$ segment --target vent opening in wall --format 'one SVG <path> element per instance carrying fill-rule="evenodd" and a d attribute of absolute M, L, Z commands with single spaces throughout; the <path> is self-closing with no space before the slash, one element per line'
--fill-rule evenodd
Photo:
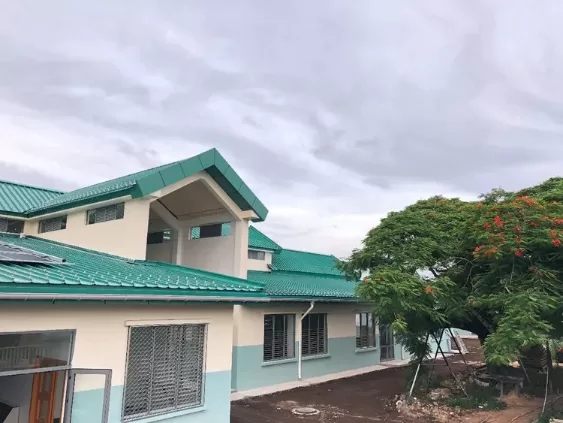
<path fill-rule="evenodd" d="M 66 229 L 67 221 L 67 217 L 66 215 L 60 216 L 48 219 L 42 220 L 39 223 L 39 233 L 44 233 Z"/>
<path fill-rule="evenodd" d="M 88 225 L 110 221 L 124 218 L 124 203 L 121 203 L 112 205 L 89 210 L 87 212 L 87 223 Z"/>
<path fill-rule="evenodd" d="M 264 251 L 254 250 L 248 250 L 248 259 L 265 261 L 265 253 Z"/>
<path fill-rule="evenodd" d="M 22 220 L 10 219 L 4 218 L 0 218 L 0 232 L 13 233 L 22 233 L 23 231 L 24 225 L 24 221 Z"/>
<path fill-rule="evenodd" d="M 216 237 L 227 236 L 231 234 L 231 225 L 230 221 L 225 223 L 221 223 L 205 225 L 197 226 L 191 228 L 191 239 L 196 239 Z"/>

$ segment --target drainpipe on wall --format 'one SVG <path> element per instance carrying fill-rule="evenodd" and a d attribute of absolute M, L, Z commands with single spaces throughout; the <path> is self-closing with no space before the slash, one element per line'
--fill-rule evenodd
<path fill-rule="evenodd" d="M 298 355 L 298 380 L 302 380 L 302 350 L 301 346 L 302 338 L 302 334 L 299 342 Z M 300 333 L 302 330 L 302 320 L 311 312 L 315 305 L 315 301 L 311 301 L 309 309 L 301 316 L 300 321 Z"/>

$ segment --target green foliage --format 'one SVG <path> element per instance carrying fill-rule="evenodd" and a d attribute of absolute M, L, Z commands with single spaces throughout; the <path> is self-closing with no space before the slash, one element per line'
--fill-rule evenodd
<path fill-rule="evenodd" d="M 537 344 L 544 344 L 549 337 L 563 333 L 563 287 L 561 283 L 563 267 L 562 243 L 563 227 L 563 192 L 563 178 L 553 178 L 540 185 L 513 194 L 498 188 L 482 196 L 480 203 L 435 197 L 420 201 L 399 212 L 392 212 L 367 234 L 361 249 L 354 251 L 349 259 L 339 265 L 349 278 L 359 281 L 357 291 L 361 297 L 373 303 L 376 316 L 383 323 L 392 323 L 400 341 L 404 343 L 409 352 L 417 357 L 428 353 L 423 341 L 428 334 L 437 334 L 441 328 L 456 327 L 474 332 L 484 341 L 487 362 L 505 364 L 518 358 L 521 350 Z"/>
<path fill-rule="evenodd" d="M 466 386 L 467 396 L 462 393 L 451 397 L 446 400 L 446 404 L 451 407 L 458 407 L 464 409 L 493 410 L 501 410 L 507 407 L 506 403 L 497 398 L 497 391 L 492 387 L 483 387 L 475 384 Z"/>

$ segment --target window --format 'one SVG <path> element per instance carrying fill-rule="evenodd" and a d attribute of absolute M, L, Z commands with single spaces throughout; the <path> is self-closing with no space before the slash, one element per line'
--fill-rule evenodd
<path fill-rule="evenodd" d="M 217 237 L 226 236 L 230 235 L 231 231 L 231 222 L 223 223 L 205 225 L 193 227 L 191 229 L 191 239 L 195 239 Z"/>
<path fill-rule="evenodd" d="M 105 222 L 113 220 L 124 219 L 124 203 L 118 203 L 120 204 L 109 205 L 111 206 L 102 207 L 90 210 L 87 211 L 87 223 L 88 225 Z"/>
<path fill-rule="evenodd" d="M 295 357 L 295 315 L 271 314 L 264 316 L 264 352 L 263 357 L 264 361 L 269 361 L 293 358 Z"/>
<path fill-rule="evenodd" d="M 320 355 L 327 353 L 327 315 L 323 313 L 308 314 L 302 321 L 302 338 L 301 347 L 303 356 Z"/>
<path fill-rule="evenodd" d="M 4 218 L 0 218 L 0 232 L 15 233 L 22 233 L 23 231 L 24 225 L 24 221 L 22 220 L 8 219 Z"/>
<path fill-rule="evenodd" d="M 265 260 L 265 253 L 264 251 L 252 250 L 248 250 L 248 259 L 259 260 Z"/>
<path fill-rule="evenodd" d="M 62 230 L 66 229 L 67 219 L 67 215 L 57 217 L 43 220 L 39 222 L 39 233 L 43 233 L 55 231 Z"/>
<path fill-rule="evenodd" d="M 376 327 L 373 315 L 367 312 L 356 313 L 356 348 L 360 349 L 367 348 L 376 348 Z"/>
<path fill-rule="evenodd" d="M 203 405 L 204 356 L 205 352 L 206 324 L 187 324 L 183 325 L 130 327 L 127 361 L 123 415 L 125 422 Z"/>

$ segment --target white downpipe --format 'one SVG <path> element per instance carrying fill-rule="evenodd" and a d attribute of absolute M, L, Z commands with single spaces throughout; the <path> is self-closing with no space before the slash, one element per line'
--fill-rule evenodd
<path fill-rule="evenodd" d="M 300 338 L 298 352 L 298 380 L 302 380 L 302 350 L 301 346 L 302 340 L 302 320 L 311 312 L 315 305 L 315 301 L 311 301 L 309 309 L 301 316 L 299 330 L 301 335 Z"/>

